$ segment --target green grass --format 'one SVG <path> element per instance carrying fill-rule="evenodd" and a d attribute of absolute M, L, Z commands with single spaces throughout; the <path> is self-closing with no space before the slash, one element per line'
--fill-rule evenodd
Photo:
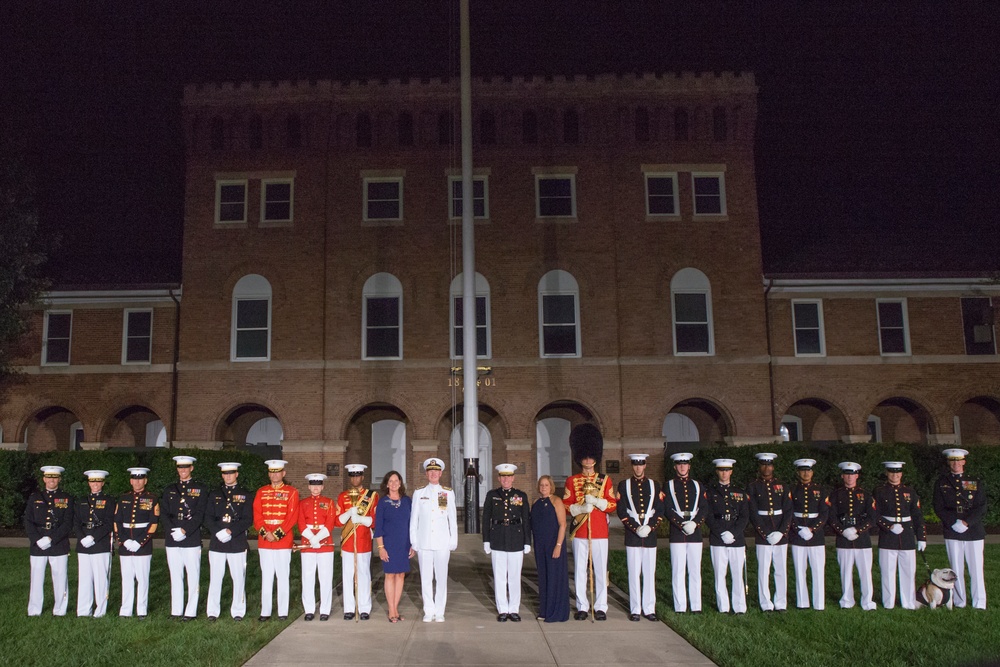
<path fill-rule="evenodd" d="M 75 553 L 69 556 L 70 601 L 66 617 L 53 617 L 51 584 L 47 574 L 45 604 L 42 617 L 27 618 L 29 560 L 27 548 L 4 548 L 0 553 L 0 637 L 4 665 L 69 665 L 92 664 L 110 667 L 205 665 L 224 667 L 242 665 L 302 613 L 299 569 L 294 562 L 291 571 L 289 621 L 279 622 L 275 614 L 269 622 L 260 623 L 256 620 L 260 612 L 260 568 L 256 553 L 248 553 L 246 592 L 248 613 L 242 622 L 235 622 L 228 616 L 232 593 L 227 574 L 222 593 L 222 617 L 210 623 L 204 615 L 208 588 L 208 558 L 203 556 L 198 619 L 184 623 L 170 618 L 169 579 L 164 549 L 155 549 L 151 569 L 149 614 L 147 619 L 117 617 L 121 599 L 121 580 L 117 555 L 112 570 L 107 616 L 97 619 L 76 617 L 77 560 Z"/>
<path fill-rule="evenodd" d="M 825 611 L 795 609 L 794 573 L 789 552 L 788 612 L 779 614 L 761 612 L 757 601 L 755 549 L 752 544 L 747 547 L 748 613 L 736 616 L 716 612 L 713 574 L 707 544 L 703 555 L 703 614 L 675 614 L 672 601 L 669 551 L 663 543 L 657 557 L 657 613 L 668 625 L 721 667 L 732 667 L 813 664 L 828 667 L 840 665 L 933 666 L 982 664 L 1000 659 L 1000 615 L 996 607 L 1000 593 L 1000 545 L 986 545 L 987 596 L 990 608 L 985 611 L 970 609 L 910 610 L 882 609 L 877 550 L 873 573 L 877 610 L 863 612 L 858 608 L 841 610 L 838 603 L 841 591 L 835 548 L 827 547 Z M 627 592 L 627 571 L 624 551 L 612 551 L 609 555 L 612 582 Z M 931 566 L 943 567 L 948 562 L 943 545 L 931 545 L 926 552 Z M 926 571 L 918 555 L 918 585 L 926 579 Z M 855 581 L 855 597 L 860 593 Z"/>

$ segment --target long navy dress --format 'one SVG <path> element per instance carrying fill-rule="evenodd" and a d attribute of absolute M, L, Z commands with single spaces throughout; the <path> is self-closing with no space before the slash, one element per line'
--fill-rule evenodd
<path fill-rule="evenodd" d="M 386 495 L 380 499 L 377 508 L 374 529 L 374 538 L 383 538 L 383 544 L 388 552 L 389 562 L 382 562 L 384 573 L 410 573 L 409 549 L 410 551 L 409 527 L 411 511 L 411 498 L 407 496 L 402 496 L 399 501 L 393 501 Z"/>
<path fill-rule="evenodd" d="M 570 609 L 569 603 L 568 562 L 565 541 L 561 547 L 559 558 L 553 558 L 552 554 L 558 538 L 559 525 L 553 504 L 548 498 L 541 498 L 534 503 L 531 512 L 531 522 L 538 576 L 539 604 L 539 615 L 547 622 L 563 622 L 568 620 Z"/>

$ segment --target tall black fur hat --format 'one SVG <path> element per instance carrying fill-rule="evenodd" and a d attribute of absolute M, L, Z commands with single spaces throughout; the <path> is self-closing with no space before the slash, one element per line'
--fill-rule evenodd
<path fill-rule="evenodd" d="M 603 455 L 603 438 L 598 428 L 591 423 L 584 423 L 573 428 L 569 437 L 569 441 L 574 461 L 577 465 L 581 465 L 581 460 L 585 458 L 594 458 L 596 466 L 600 466 Z"/>

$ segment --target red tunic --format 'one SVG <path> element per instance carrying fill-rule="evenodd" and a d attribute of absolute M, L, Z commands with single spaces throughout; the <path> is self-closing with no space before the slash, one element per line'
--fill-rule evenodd
<path fill-rule="evenodd" d="M 310 495 L 300 501 L 298 513 L 298 527 L 300 534 L 309 527 L 314 533 L 319 531 L 324 525 L 330 533 L 320 541 L 322 547 L 315 549 L 309 547 L 310 542 L 304 538 L 301 538 L 302 551 L 308 553 L 328 553 L 334 551 L 332 532 L 334 528 L 336 515 L 334 501 L 330 498 L 321 495 L 317 496 Z"/>
<path fill-rule="evenodd" d="M 370 492 L 366 489 L 362 489 L 362 494 L 358 498 L 358 502 L 353 504 L 359 507 L 359 511 L 364 516 L 371 517 L 373 521 L 372 527 L 367 527 L 359 524 L 355 525 L 350 521 L 346 524 L 340 522 L 340 515 L 349 510 L 352 505 L 349 491 L 344 491 L 339 495 L 335 512 L 336 525 L 343 528 L 341 547 L 342 552 L 354 553 L 356 544 L 358 553 L 366 553 L 372 551 L 372 532 L 378 500 L 378 495 L 375 491 Z"/>
<path fill-rule="evenodd" d="M 595 482 L 598 478 L 604 479 L 598 495 L 607 501 L 607 506 L 603 511 L 595 506 L 593 512 L 587 515 L 582 515 L 582 522 L 574 537 L 580 538 L 607 539 L 609 535 L 607 515 L 616 512 L 617 503 L 610 478 L 606 475 L 593 474 L 588 476 L 583 473 L 571 476 L 567 479 L 563 499 L 571 526 L 576 519 L 570 512 L 570 505 L 582 503 L 584 495 L 583 487 L 585 482 L 589 480 Z"/>
<path fill-rule="evenodd" d="M 278 488 L 268 484 L 258 490 L 253 504 L 254 526 L 259 535 L 258 548 L 267 549 L 291 549 L 293 544 L 292 529 L 298 518 L 299 493 L 293 486 L 282 483 Z M 274 533 L 278 540 L 270 543 L 264 536 L 265 530 Z"/>

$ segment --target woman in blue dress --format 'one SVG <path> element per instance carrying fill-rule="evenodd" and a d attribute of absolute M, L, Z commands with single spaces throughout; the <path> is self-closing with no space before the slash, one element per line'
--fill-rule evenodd
<path fill-rule="evenodd" d="M 540 496 L 531 509 L 531 528 L 533 537 L 538 576 L 539 606 L 538 619 L 547 622 L 563 622 L 569 619 L 569 610 L 568 559 L 564 543 L 566 531 L 566 514 L 563 502 L 554 492 L 554 482 L 550 476 L 544 474 L 538 481 L 538 491 Z"/>
<path fill-rule="evenodd" d="M 382 562 L 389 621 L 395 623 L 405 619 L 399 614 L 398 605 L 402 594 L 405 576 L 410 570 L 409 559 L 415 555 L 409 540 L 409 529 L 411 510 L 411 498 L 406 495 L 406 490 L 401 475 L 396 471 L 390 471 L 382 481 L 374 528 L 374 537 L 379 556 Z"/>

